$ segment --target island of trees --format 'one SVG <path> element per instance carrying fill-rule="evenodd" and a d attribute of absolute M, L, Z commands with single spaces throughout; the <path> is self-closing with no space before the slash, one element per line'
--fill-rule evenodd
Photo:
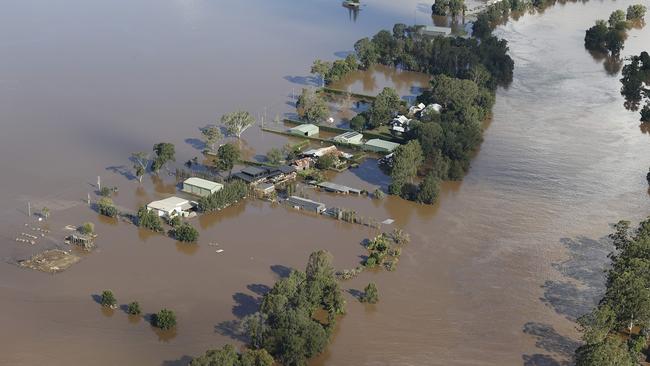
<path fill-rule="evenodd" d="M 625 107 L 630 110 L 638 111 L 641 104 L 645 99 L 645 104 L 641 109 L 640 113 L 642 122 L 650 122 L 650 55 L 644 51 L 638 56 L 633 56 L 629 59 L 629 63 L 624 66 L 622 72 L 622 77 L 620 80 L 622 84 L 621 93 L 625 98 Z"/>
<path fill-rule="evenodd" d="M 312 72 L 321 75 L 326 82 L 336 79 L 350 70 L 366 69 L 375 64 L 379 64 L 432 75 L 431 88 L 418 97 L 417 101 L 428 105 L 435 103 L 442 107 L 441 113 L 423 113 L 419 119 L 412 121 L 408 133 L 403 136 L 405 144 L 396 150 L 390 173 L 393 180 L 389 191 L 406 199 L 427 203 L 435 203 L 440 180 L 448 179 L 457 180 L 462 178 L 469 166 L 471 156 L 482 140 L 483 121 L 488 118 L 492 107 L 497 86 L 506 85 L 511 81 L 514 64 L 508 53 L 507 41 L 491 36 L 491 29 L 473 38 L 447 37 L 430 37 L 422 34 L 420 27 L 396 24 L 391 31 L 383 30 L 371 37 L 358 40 L 354 46 L 356 57 L 351 56 L 330 64 L 317 60 L 312 67 Z M 392 88 L 384 88 L 374 100 L 369 110 L 353 117 L 349 125 L 356 130 L 375 130 L 388 123 L 397 113 L 404 113 L 406 105 Z M 300 117 L 311 122 L 321 122 L 328 112 L 327 106 L 318 94 L 304 89 L 297 103 L 297 110 Z"/>
<path fill-rule="evenodd" d="M 337 315 L 345 313 L 345 302 L 338 283 L 335 277 L 331 254 L 322 250 L 311 253 L 304 271 L 293 270 L 288 277 L 279 280 L 263 298 L 258 312 L 245 318 L 243 322 L 243 330 L 248 340 L 248 350 L 241 354 L 237 353 L 232 346 L 226 346 L 221 349 L 211 350 L 191 362 L 192 366 L 215 365 L 273 365 L 273 358 L 285 366 L 305 366 L 308 359 L 322 352 L 328 343 L 335 325 Z"/>
<path fill-rule="evenodd" d="M 647 350 L 648 334 L 650 327 L 650 219 L 640 223 L 635 230 L 628 221 L 620 221 L 614 226 L 615 230 L 610 236 L 616 250 L 610 254 L 611 266 L 607 271 L 606 290 L 603 298 L 592 312 L 577 320 L 581 328 L 584 345 L 576 349 L 575 360 L 577 366 L 610 365 L 631 366 L 640 364 L 643 352 Z"/>
<path fill-rule="evenodd" d="M 608 52 L 613 56 L 618 56 L 623 48 L 626 37 L 626 32 L 634 23 L 642 22 L 646 12 L 646 6 L 639 4 L 629 6 L 626 12 L 622 10 L 617 10 L 612 12 L 608 20 L 597 20 L 595 25 L 587 30 L 585 36 L 585 47 L 590 50 L 606 53 Z"/>

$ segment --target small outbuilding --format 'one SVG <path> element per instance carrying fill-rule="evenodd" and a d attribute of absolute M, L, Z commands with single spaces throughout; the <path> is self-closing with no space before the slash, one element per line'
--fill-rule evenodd
<path fill-rule="evenodd" d="M 183 186 L 182 191 L 191 194 L 202 197 L 208 196 L 219 191 L 219 190 L 223 189 L 223 184 L 196 177 L 192 177 L 187 179 L 183 182 Z"/>
<path fill-rule="evenodd" d="M 389 153 L 393 152 L 396 148 L 400 146 L 400 144 L 380 139 L 372 139 L 367 141 L 364 145 L 365 149 L 370 151 L 382 153 Z"/>
<path fill-rule="evenodd" d="M 289 130 L 290 133 L 295 135 L 306 136 L 313 136 L 318 134 L 319 132 L 319 127 L 313 124 L 302 124 L 297 126 L 290 129 Z"/>
<path fill-rule="evenodd" d="M 342 134 L 338 135 L 333 138 L 333 141 L 342 142 L 340 143 L 357 144 L 361 144 L 362 142 L 363 135 L 361 133 L 354 131 L 349 131 Z"/>
<path fill-rule="evenodd" d="M 321 213 L 326 210 L 325 204 L 308 199 L 296 196 L 290 196 L 286 201 L 287 204 L 294 208 L 313 212 L 317 213 Z"/>
<path fill-rule="evenodd" d="M 157 213 L 159 217 L 173 217 L 178 215 L 186 217 L 192 207 L 191 203 L 188 200 L 173 196 L 162 200 L 154 201 L 148 204 L 147 207 L 148 210 L 153 211 Z"/>
<path fill-rule="evenodd" d="M 436 26 L 430 25 L 428 25 L 420 29 L 421 34 L 427 36 L 444 36 L 442 37 L 450 36 L 453 30 L 449 27 Z"/>

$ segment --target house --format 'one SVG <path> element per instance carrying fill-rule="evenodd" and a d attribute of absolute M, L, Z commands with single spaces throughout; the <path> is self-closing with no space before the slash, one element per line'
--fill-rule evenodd
<path fill-rule="evenodd" d="M 179 215 L 183 216 L 187 216 L 189 211 L 193 207 L 188 200 L 173 196 L 162 200 L 154 201 L 148 204 L 147 207 L 148 210 L 153 211 L 157 213 L 159 217 L 173 217 Z"/>
<path fill-rule="evenodd" d="M 255 192 L 258 196 L 259 197 L 266 197 L 270 196 L 274 191 L 275 193 L 275 185 L 271 183 L 261 183 L 255 187 Z"/>
<path fill-rule="evenodd" d="M 304 158 L 298 159 L 293 161 L 292 166 L 294 166 L 297 171 L 301 171 L 306 170 L 310 168 L 313 162 L 312 158 L 306 157 Z"/>
<path fill-rule="evenodd" d="M 445 37 L 451 35 L 452 29 L 449 27 L 445 27 L 428 25 L 420 29 L 420 33 L 423 35 L 428 36 L 441 36 Z"/>
<path fill-rule="evenodd" d="M 182 191 L 191 194 L 202 197 L 204 197 L 217 192 L 223 188 L 223 184 L 195 177 L 187 178 L 183 183 Z"/>
<path fill-rule="evenodd" d="M 294 208 L 318 213 L 321 213 L 326 210 L 325 204 L 308 199 L 296 196 L 290 196 L 286 201 L 287 204 Z"/>
<path fill-rule="evenodd" d="M 332 146 L 325 147 L 318 149 L 311 149 L 301 153 L 301 156 L 306 157 L 318 158 L 325 155 L 330 154 L 337 154 L 338 152 L 338 148 L 334 145 L 330 145 Z"/>
<path fill-rule="evenodd" d="M 302 124 L 297 126 L 290 129 L 289 130 L 290 133 L 295 135 L 306 136 L 310 136 L 317 135 L 319 132 L 319 127 L 313 124 Z"/>
<path fill-rule="evenodd" d="M 249 166 L 237 173 L 233 174 L 233 178 L 240 179 L 249 184 L 253 184 L 253 185 L 264 182 L 279 183 L 296 177 L 296 168 L 292 166 L 266 167 L 261 167 Z"/>
<path fill-rule="evenodd" d="M 370 151 L 382 153 L 389 153 L 395 150 L 400 144 L 392 142 L 379 139 L 372 139 L 367 141 L 364 145 L 365 149 Z"/>
<path fill-rule="evenodd" d="M 351 193 L 359 195 L 361 194 L 361 190 L 358 189 L 345 186 L 330 182 L 322 182 L 317 184 L 318 187 L 326 191 L 336 193 L 340 193 L 347 194 Z"/>
<path fill-rule="evenodd" d="M 268 174 L 268 170 L 262 167 L 250 166 L 241 170 L 240 172 L 233 175 L 233 178 L 237 178 L 242 180 L 247 183 L 252 184 L 256 184 L 261 182 L 265 179 Z"/>
<path fill-rule="evenodd" d="M 342 134 L 336 136 L 331 140 L 338 142 L 352 144 L 361 144 L 362 142 L 363 135 L 361 133 L 354 131 L 349 131 Z"/>
<path fill-rule="evenodd" d="M 415 116 L 426 107 L 425 104 L 421 103 L 420 103 L 417 105 L 411 106 L 408 111 L 409 116 Z"/>
<path fill-rule="evenodd" d="M 408 131 L 409 130 L 409 126 L 411 119 L 410 119 L 403 115 L 400 115 L 396 117 L 390 122 L 390 130 L 394 132 L 400 133 L 404 133 Z"/>

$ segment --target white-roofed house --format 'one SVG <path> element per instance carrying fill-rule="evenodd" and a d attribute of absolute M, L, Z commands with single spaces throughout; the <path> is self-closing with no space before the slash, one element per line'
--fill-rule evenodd
<path fill-rule="evenodd" d="M 209 196 L 209 195 L 217 192 L 223 188 L 223 184 L 219 183 L 196 177 L 192 177 L 187 179 L 183 182 L 183 186 L 182 191 L 191 194 L 202 197 Z"/>
<path fill-rule="evenodd" d="M 168 217 L 170 218 L 178 215 L 185 216 L 189 213 L 189 211 L 192 207 L 191 203 L 185 199 L 173 196 L 162 200 L 154 201 L 148 204 L 147 207 L 148 210 L 153 211 L 157 213 L 159 217 Z"/>

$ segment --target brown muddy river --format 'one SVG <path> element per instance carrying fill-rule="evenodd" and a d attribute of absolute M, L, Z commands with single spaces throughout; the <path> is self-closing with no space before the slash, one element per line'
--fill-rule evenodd
<path fill-rule="evenodd" d="M 336 1 L 287 1 L 148 0 L 103 2 L 25 0 L 5 5 L 0 15 L 0 201 L 0 325 L 0 365 L 181 365 L 207 349 L 236 341 L 229 332 L 231 322 L 255 310 L 260 294 L 291 267 L 302 268 L 311 250 L 330 249 L 339 268 L 355 267 L 364 251 L 358 242 L 376 232 L 253 200 L 192 221 L 202 231 L 198 247 L 186 246 L 125 224 L 102 219 L 83 203 L 99 175 L 104 185 L 119 186 L 116 204 L 129 209 L 175 192 L 173 177 L 145 178 L 141 186 L 131 176 L 130 151 L 148 150 L 159 140 L 176 143 L 178 164 L 200 154 L 199 128 L 240 107 L 271 118 L 293 111 L 290 95 L 318 82 L 307 74 L 313 58 L 333 59 L 350 51 L 355 40 L 397 23 L 430 22 L 428 5 L 414 1 L 372 0 L 355 16 Z M 610 245 L 604 240 L 609 224 L 621 219 L 641 220 L 648 213 L 647 173 L 650 137 L 639 129 L 638 113 L 625 111 L 614 64 L 591 56 L 583 47 L 584 30 L 613 11 L 639 0 L 558 5 L 538 14 L 527 14 L 496 31 L 509 42 L 516 66 L 512 86 L 498 91 L 493 119 L 485 132 L 485 139 L 464 182 L 446 184 L 439 204 L 431 208 L 391 198 L 382 202 L 310 192 L 312 198 L 355 209 L 365 216 L 394 219 L 413 236 L 395 273 L 366 273 L 342 286 L 360 290 L 369 280 L 377 282 L 382 301 L 368 308 L 348 296 L 348 309 L 328 350 L 313 365 L 559 365 L 574 351 L 577 334 L 572 320 L 593 305 L 602 285 L 602 269 Z M 66 227 L 86 221 L 95 221 L 99 248 L 62 274 L 51 275 L 17 268 L 14 261 L 61 243 Z M 146 321 L 130 319 L 123 311 L 103 312 L 92 296 L 111 288 L 121 305 L 137 299 L 148 315 L 165 306 L 176 311 L 179 325 L 173 334 L 155 332 Z M 339 86 L 371 94 L 394 84 L 402 96 L 412 96 L 427 77 L 376 72 L 352 76 Z M 389 184 L 371 159 L 358 168 L 335 176 L 333 181 L 368 189 Z M 252 128 L 243 134 L 242 146 L 252 158 L 288 142 L 285 137 Z M 14 240 L 37 223 L 26 215 L 28 201 L 36 211 L 46 205 L 53 213 L 45 225 L 52 231 L 32 246 Z M 650 43 L 650 28 L 631 30 L 622 55 L 637 54 Z"/>

